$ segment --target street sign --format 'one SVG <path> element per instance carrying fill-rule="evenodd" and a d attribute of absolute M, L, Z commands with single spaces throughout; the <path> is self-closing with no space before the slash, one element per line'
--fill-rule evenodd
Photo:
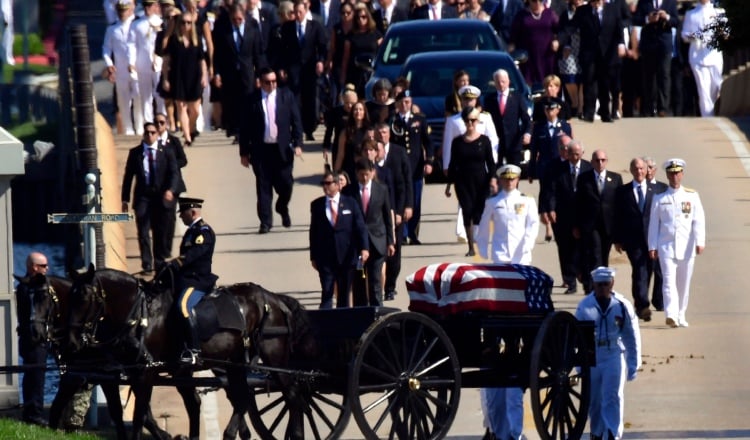
<path fill-rule="evenodd" d="M 52 214 L 48 214 L 48 223 L 56 224 L 87 223 L 121 222 L 127 222 L 133 220 L 134 217 L 132 213 L 92 213 L 86 214 L 64 213 L 54 213 Z"/>

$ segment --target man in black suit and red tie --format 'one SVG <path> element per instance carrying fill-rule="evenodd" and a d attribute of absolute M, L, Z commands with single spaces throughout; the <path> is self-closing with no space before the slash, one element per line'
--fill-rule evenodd
<path fill-rule="evenodd" d="M 409 19 L 421 19 L 436 20 L 452 18 L 458 18 L 458 10 L 453 6 L 440 0 L 429 0 L 426 4 L 420 6 L 414 9 Z"/>
<path fill-rule="evenodd" d="M 540 214 L 546 215 L 553 228 L 555 239 L 558 249 L 558 254 L 563 282 L 567 289 L 565 294 L 573 294 L 577 292 L 577 277 L 580 272 L 580 246 L 578 238 L 574 236 L 573 231 L 576 219 L 576 192 L 578 188 L 578 180 L 581 174 L 592 169 L 591 163 L 581 158 L 584 151 L 582 144 L 576 140 L 571 140 L 566 147 L 567 161 L 556 163 L 549 171 L 545 190 L 540 195 Z"/>
<path fill-rule="evenodd" d="M 610 87 L 613 82 L 618 80 L 616 73 L 626 52 L 624 41 L 622 13 L 619 3 L 602 0 L 590 0 L 587 4 L 579 6 L 568 26 L 560 35 L 560 45 L 565 46 L 569 45 L 572 36 L 578 29 L 580 33 L 580 44 L 579 59 L 582 70 L 582 81 L 584 86 L 583 120 L 593 123 L 597 98 L 600 103 L 601 122 L 613 122 L 610 103 Z"/>
<path fill-rule="evenodd" d="M 520 167 L 522 159 L 522 150 L 530 144 L 532 127 L 527 105 L 522 97 L 512 91 L 508 72 L 502 68 L 493 73 L 493 78 L 497 92 L 486 94 L 483 109 L 491 114 L 499 140 L 498 164 L 512 164 Z"/>
<path fill-rule="evenodd" d="M 143 140 L 141 144 L 132 148 L 129 152 L 126 164 L 121 193 L 122 211 L 127 213 L 131 196 L 132 180 L 136 179 L 132 198 L 135 215 L 142 270 L 149 272 L 163 264 L 170 256 L 171 250 L 168 246 L 167 235 L 168 214 L 174 215 L 177 194 L 179 190 L 180 174 L 173 150 L 159 144 L 158 130 L 154 122 L 146 122 L 144 126 Z M 149 232 L 153 234 L 153 252 L 151 238 Z"/>
<path fill-rule="evenodd" d="M 368 230 L 363 218 L 362 209 L 354 198 L 341 194 L 338 175 L 330 171 L 325 173 L 321 182 L 325 195 L 314 200 L 311 204 L 311 215 L 309 235 L 311 266 L 318 272 L 322 290 L 320 309 L 328 309 L 333 307 L 333 294 L 335 285 L 337 291 L 336 308 L 349 307 L 349 294 L 354 270 L 359 260 L 362 265 L 366 264 L 369 257 L 369 247 Z"/>
<path fill-rule="evenodd" d="M 653 267 L 648 253 L 647 234 L 651 203 L 656 192 L 653 185 L 646 180 L 647 170 L 646 162 L 640 158 L 633 158 L 630 163 L 630 171 L 633 177 L 632 181 L 619 187 L 616 192 L 615 199 L 615 226 L 613 239 L 616 250 L 621 254 L 624 249 L 631 264 L 631 287 L 636 313 L 641 320 L 650 321 L 651 317 L 648 289 Z"/>
<path fill-rule="evenodd" d="M 359 158 L 355 164 L 357 184 L 347 185 L 345 192 L 353 198 L 361 207 L 368 233 L 369 245 L 369 257 L 364 267 L 366 278 L 366 283 L 354 283 L 353 296 L 353 306 L 383 306 L 383 289 L 382 270 L 386 257 L 394 255 L 395 249 L 395 233 L 393 227 L 393 220 L 388 189 L 384 184 L 373 180 L 374 174 L 374 164 L 368 158 Z"/>
<path fill-rule="evenodd" d="M 606 169 L 608 158 L 605 150 L 595 150 L 592 155 L 591 162 L 593 169 L 580 173 L 576 194 L 576 210 L 574 235 L 580 239 L 582 255 L 581 266 L 582 282 L 587 293 L 593 290 L 593 285 L 591 281 L 591 270 L 601 266 L 609 267 L 609 256 L 613 241 L 615 217 L 615 195 L 617 188 L 623 184 L 620 174 Z"/>
<path fill-rule="evenodd" d="M 261 87 L 250 96 L 248 104 L 249 108 L 244 112 L 239 134 L 239 151 L 242 166 L 247 167 L 251 166 L 256 177 L 257 211 L 260 222 L 259 234 L 269 233 L 273 225 L 273 216 L 271 210 L 274 189 L 278 196 L 274 210 L 281 216 L 283 226 L 287 228 L 292 225 L 288 206 L 292 196 L 293 178 L 292 174 L 294 157 L 302 155 L 302 126 L 298 107 L 291 91 L 284 87 L 277 87 L 277 74 L 269 68 L 262 68 L 259 75 Z"/>
<path fill-rule="evenodd" d="M 294 6 L 296 19 L 283 24 L 281 28 L 281 36 L 282 50 L 279 56 L 280 68 L 279 72 L 282 80 L 286 79 L 288 85 L 298 99 L 301 111 L 304 131 L 307 140 L 313 140 L 313 133 L 319 123 L 317 85 L 318 77 L 323 74 L 328 47 L 328 38 L 326 29 L 317 20 L 307 19 L 308 9 L 304 0 L 296 0 Z"/>

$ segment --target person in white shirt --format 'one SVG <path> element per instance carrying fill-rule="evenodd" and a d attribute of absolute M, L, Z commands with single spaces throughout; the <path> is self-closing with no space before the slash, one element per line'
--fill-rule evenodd
<path fill-rule="evenodd" d="M 670 187 L 664 192 L 655 196 L 652 203 L 648 231 L 648 241 L 649 255 L 651 259 L 659 258 L 663 279 L 663 299 L 667 327 L 687 327 L 686 314 L 689 297 L 689 291 L 695 256 L 703 253 L 705 246 L 705 214 L 698 194 L 695 190 L 681 186 L 685 161 L 676 157 L 664 163 Z"/>
<path fill-rule="evenodd" d="M 164 101 L 156 91 L 161 68 L 161 57 L 155 54 L 155 47 L 156 37 L 161 28 L 163 20 L 160 15 L 160 8 L 157 0 L 144 0 L 143 4 L 145 15 L 134 21 L 130 28 L 128 39 L 128 60 L 130 73 L 135 72 L 137 76 L 137 87 L 140 105 L 133 108 L 134 124 L 137 128 L 147 121 L 154 121 L 154 99 L 156 99 L 158 112 L 164 112 Z"/>
<path fill-rule="evenodd" d="M 681 35 L 682 39 L 690 44 L 688 54 L 689 62 L 696 82 L 699 99 L 699 106 L 702 116 L 713 116 L 715 104 L 719 96 L 722 82 L 723 60 L 723 54 L 717 49 L 709 46 L 709 42 L 714 39 L 714 31 L 707 28 L 720 17 L 720 10 L 716 9 L 711 0 L 699 0 L 697 5 L 685 14 Z"/>
<path fill-rule="evenodd" d="M 142 124 L 134 129 L 134 124 L 130 114 L 131 104 L 138 105 L 138 97 L 135 78 L 129 70 L 128 41 L 131 26 L 134 20 L 133 5 L 130 0 L 119 0 L 117 4 L 118 21 L 107 28 L 104 36 L 102 48 L 103 58 L 107 67 L 106 71 L 110 81 L 115 83 L 118 110 L 122 124 L 123 130 L 125 135 L 143 134 Z"/>

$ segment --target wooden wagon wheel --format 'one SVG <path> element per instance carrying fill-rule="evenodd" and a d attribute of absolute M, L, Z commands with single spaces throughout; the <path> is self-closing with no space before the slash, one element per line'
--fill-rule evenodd
<path fill-rule="evenodd" d="M 533 347 L 530 368 L 531 405 L 537 431 L 543 440 L 556 439 L 577 439 L 581 437 L 587 420 L 590 395 L 590 366 L 587 359 L 587 343 L 575 317 L 567 312 L 562 311 L 553 313 L 545 318 L 537 334 Z"/>
<path fill-rule="evenodd" d="M 345 394 L 340 392 L 336 393 L 314 389 L 315 383 L 299 383 L 297 388 L 303 408 L 302 428 L 305 434 L 301 438 L 318 440 L 339 438 L 345 429 L 349 420 L 351 412 Z M 264 440 L 286 440 L 296 438 L 289 432 L 290 422 L 289 404 L 278 384 L 271 384 L 270 388 L 265 386 L 259 386 L 251 387 L 252 397 L 250 401 L 249 415 L 253 426 L 259 437 Z"/>
<path fill-rule="evenodd" d="M 428 317 L 417 313 L 403 312 L 391 314 L 374 323 L 362 336 L 350 372 L 348 388 L 348 395 L 352 413 L 364 437 L 369 440 L 381 438 L 416 439 L 422 440 L 443 438 L 448 432 L 457 412 L 461 385 L 461 370 L 455 350 L 449 338 L 441 327 Z"/>

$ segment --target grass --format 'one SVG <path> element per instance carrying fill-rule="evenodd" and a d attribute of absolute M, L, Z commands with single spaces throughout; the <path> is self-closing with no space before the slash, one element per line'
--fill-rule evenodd
<path fill-rule="evenodd" d="M 14 71 L 24 71 L 23 62 L 18 62 L 13 66 L 5 64 L 2 65 L 2 70 L 3 78 L 2 83 L 7 84 L 13 83 Z M 29 64 L 29 71 L 33 74 L 40 74 L 57 73 L 59 69 L 55 66 L 41 65 Z"/>
<path fill-rule="evenodd" d="M 48 440 L 101 440 L 105 438 L 95 434 L 89 433 L 67 433 L 50 430 L 50 429 L 27 424 L 14 419 L 0 418 L 0 439 L 28 440 L 37 440 L 41 439 Z"/>
<path fill-rule="evenodd" d="M 56 123 L 41 123 L 27 122 L 22 124 L 5 127 L 8 132 L 18 139 L 25 145 L 30 145 L 36 140 L 40 140 L 57 143 L 58 135 L 58 127 Z"/>

